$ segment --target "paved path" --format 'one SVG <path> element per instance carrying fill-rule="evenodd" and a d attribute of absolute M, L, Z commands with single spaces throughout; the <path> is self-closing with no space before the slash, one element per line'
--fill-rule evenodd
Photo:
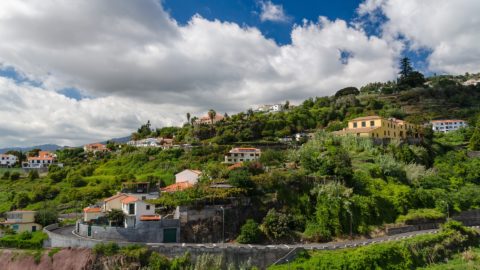
<path fill-rule="evenodd" d="M 337 249 L 362 246 L 377 243 L 400 240 L 419 235 L 438 233 L 437 229 L 434 230 L 426 230 L 410 232 L 400 234 L 369 239 L 361 239 L 342 242 L 315 243 L 305 244 L 294 244 L 290 245 L 286 244 L 274 245 L 251 245 L 249 244 L 245 245 L 233 243 L 202 243 L 198 244 L 194 243 L 174 243 L 170 244 L 162 243 L 144 243 L 149 246 L 156 247 L 163 245 L 173 246 L 192 247 L 221 248 L 235 247 L 254 248 L 262 249 L 263 248 L 273 248 L 288 249 L 303 248 L 309 250 L 320 250 Z M 74 234 L 74 226 L 67 226 L 50 231 L 54 233 L 69 237 L 94 240 L 101 242 L 101 240 L 85 237 Z M 124 241 L 110 240 L 116 242 L 127 243 Z M 139 242 L 130 242 L 134 244 Z M 110 241 L 108 240 L 102 240 L 105 241 Z"/>

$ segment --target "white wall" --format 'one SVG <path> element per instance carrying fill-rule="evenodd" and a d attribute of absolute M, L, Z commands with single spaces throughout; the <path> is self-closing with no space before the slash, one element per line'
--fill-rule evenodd
<path fill-rule="evenodd" d="M 199 175 L 196 173 L 190 170 L 185 170 L 175 175 L 176 181 L 176 183 L 183 182 L 187 181 L 188 182 L 192 184 L 196 184 L 198 181 Z"/>

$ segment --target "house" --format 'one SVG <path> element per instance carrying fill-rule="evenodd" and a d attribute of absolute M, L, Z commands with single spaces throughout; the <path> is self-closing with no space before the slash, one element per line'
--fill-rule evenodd
<path fill-rule="evenodd" d="M 84 145 L 83 150 L 84 148 L 84 152 L 90 153 L 104 152 L 108 152 L 106 145 L 99 143 L 91 143 L 93 144 L 88 144 Z"/>
<path fill-rule="evenodd" d="M 105 212 L 103 212 L 101 207 L 94 206 L 90 206 L 83 209 L 83 220 L 84 222 L 88 222 L 94 219 L 99 219 L 97 218 L 101 217 L 105 216 Z"/>
<path fill-rule="evenodd" d="M 157 220 L 160 220 L 160 216 L 155 215 L 155 205 L 148 203 L 133 196 L 127 196 L 121 201 L 122 205 L 122 210 L 125 214 L 125 228 L 135 228 L 143 219 L 151 219 L 154 217 L 158 217 Z"/>
<path fill-rule="evenodd" d="M 255 112 L 279 112 L 284 110 L 284 105 L 282 104 L 275 104 L 271 105 L 265 104 L 266 105 L 262 105 L 258 106 Z"/>
<path fill-rule="evenodd" d="M 6 212 L 6 221 L 0 223 L 0 224 L 4 226 L 9 227 L 16 232 L 19 233 L 27 231 L 32 232 L 38 231 L 42 229 L 41 225 L 35 222 L 35 217 L 36 211 L 18 210 L 14 211 Z"/>
<path fill-rule="evenodd" d="M 247 161 L 255 161 L 259 159 L 261 155 L 261 150 L 256 148 L 232 148 L 225 156 L 225 163 L 237 163 Z"/>
<path fill-rule="evenodd" d="M 113 209 L 122 209 L 122 205 L 121 201 L 127 197 L 128 197 L 128 195 L 123 193 L 117 193 L 117 194 L 106 199 L 104 199 L 102 207 L 102 212 L 107 212 Z"/>
<path fill-rule="evenodd" d="M 17 158 L 15 155 L 7 154 L 0 154 L 0 167 L 13 167 L 17 162 Z"/>
<path fill-rule="evenodd" d="M 128 145 L 136 147 L 159 147 L 161 146 L 159 140 L 156 138 L 144 138 L 146 139 L 136 140 L 132 140 L 126 143 Z"/>
<path fill-rule="evenodd" d="M 211 125 L 223 120 L 224 118 L 224 116 L 217 114 L 216 114 L 213 120 L 213 122 L 209 115 L 206 115 L 198 119 L 193 123 L 196 125 L 200 125 L 204 124 L 207 125 Z"/>
<path fill-rule="evenodd" d="M 36 169 L 47 168 L 51 165 L 56 163 L 56 158 L 57 156 L 55 154 L 48 151 L 39 151 L 38 156 L 30 157 L 27 158 L 27 162 L 22 163 L 22 168 L 27 169 Z"/>
<path fill-rule="evenodd" d="M 439 132 L 448 133 L 446 132 L 457 130 L 461 128 L 467 127 L 468 125 L 466 121 L 462 120 L 452 119 L 454 120 L 434 120 L 430 122 L 433 131 L 435 132 Z"/>
<path fill-rule="evenodd" d="M 475 86 L 479 84 L 480 84 L 480 79 L 471 79 L 469 80 L 468 80 L 462 83 L 462 85 L 467 86 Z"/>
<path fill-rule="evenodd" d="M 334 132 L 332 133 L 339 136 L 344 136 L 350 134 L 359 137 L 366 137 L 384 139 L 397 139 L 420 138 L 420 126 L 409 123 L 405 121 L 393 118 L 383 118 L 379 116 L 369 116 L 365 117 L 360 117 L 353 119 L 348 122 L 348 127 L 342 130 Z"/>
<path fill-rule="evenodd" d="M 193 170 L 187 169 L 180 172 L 175 175 L 175 182 L 178 183 L 183 182 L 187 182 L 193 185 L 194 185 L 199 182 L 198 181 L 199 177 L 201 176 L 202 172 L 198 170 Z"/>
<path fill-rule="evenodd" d="M 162 137 L 157 139 L 160 146 L 164 149 L 169 149 L 174 147 L 174 139 L 170 138 L 164 138 Z"/>

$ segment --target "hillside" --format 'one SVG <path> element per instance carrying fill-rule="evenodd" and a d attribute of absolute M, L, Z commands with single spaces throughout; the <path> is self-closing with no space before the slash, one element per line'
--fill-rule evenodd
<path fill-rule="evenodd" d="M 480 87 L 463 86 L 452 80 L 445 84 L 429 79 L 431 86 L 410 88 L 391 92 L 392 83 L 369 85 L 359 90 L 349 89 L 340 91 L 333 97 L 309 98 L 296 107 L 287 106 L 288 110 L 276 113 L 255 113 L 251 111 L 230 116 L 212 126 L 187 124 L 183 127 L 173 127 L 151 130 L 149 125 L 143 125 L 132 136 L 138 138 L 151 136 L 174 137 L 177 143 L 192 143 L 192 148 L 182 149 L 139 148 L 111 143 L 112 152 L 94 155 L 84 153 L 82 148 L 57 150 L 59 161 L 65 164 L 65 168 L 51 167 L 48 174 L 38 176 L 34 174 L 24 175 L 17 179 L 5 174 L 0 183 L 0 212 L 16 209 L 47 209 L 58 213 L 78 212 L 86 206 L 117 192 L 125 182 L 144 181 L 163 187 L 173 182 L 174 174 L 186 168 L 203 170 L 204 174 L 196 188 L 163 195 L 153 202 L 166 209 L 181 205 L 201 205 L 225 202 L 226 198 L 249 198 L 252 210 L 236 220 L 241 224 L 250 219 L 247 223 L 261 229 L 253 232 L 254 238 L 245 238 L 246 232 L 233 229 L 226 234 L 231 241 L 240 235 L 240 242 L 285 243 L 304 241 L 328 241 L 351 236 L 367 236 L 382 230 L 385 224 L 400 223 L 413 219 L 441 219 L 456 212 L 480 207 L 480 158 L 471 158 L 467 148 L 479 133 L 477 124 L 480 110 Z M 469 128 L 446 134 L 433 134 L 428 128 L 423 131 L 424 141 L 411 145 L 398 142 L 382 145 L 373 144 L 369 139 L 333 136 L 330 132 L 344 127 L 350 118 L 372 114 L 403 119 L 418 123 L 438 118 L 463 118 L 470 122 Z M 224 154 L 233 146 L 259 145 L 263 150 L 259 163 L 247 163 L 242 167 L 232 170 L 222 163 Z M 278 138 L 306 131 L 317 134 L 307 142 L 279 143 Z M 209 186 L 214 183 L 227 183 L 235 187 L 230 189 L 214 189 Z"/>

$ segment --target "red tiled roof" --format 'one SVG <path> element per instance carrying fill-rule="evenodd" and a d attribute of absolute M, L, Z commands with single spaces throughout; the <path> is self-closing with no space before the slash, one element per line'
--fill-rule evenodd
<path fill-rule="evenodd" d="M 124 197 L 128 197 L 128 195 L 121 193 L 119 193 L 115 195 L 108 198 L 104 199 L 104 202 L 106 202 L 119 198 Z"/>
<path fill-rule="evenodd" d="M 226 168 L 229 170 L 232 170 L 237 168 L 241 168 L 243 165 L 243 163 L 239 162 L 237 163 L 236 163 Z"/>
<path fill-rule="evenodd" d="M 184 190 L 192 187 L 193 186 L 191 183 L 187 182 L 179 182 L 165 187 L 160 189 L 163 192 L 172 192 Z"/>
<path fill-rule="evenodd" d="M 97 207 L 87 207 L 82 210 L 86 213 L 96 213 L 101 212 L 101 208 Z"/>
<path fill-rule="evenodd" d="M 142 215 L 140 218 L 141 221 L 157 221 L 161 219 L 161 216 L 159 215 Z"/>
<path fill-rule="evenodd" d="M 127 197 L 121 201 L 122 203 L 126 204 L 134 202 L 139 201 L 139 199 L 133 196 L 129 196 Z"/>

